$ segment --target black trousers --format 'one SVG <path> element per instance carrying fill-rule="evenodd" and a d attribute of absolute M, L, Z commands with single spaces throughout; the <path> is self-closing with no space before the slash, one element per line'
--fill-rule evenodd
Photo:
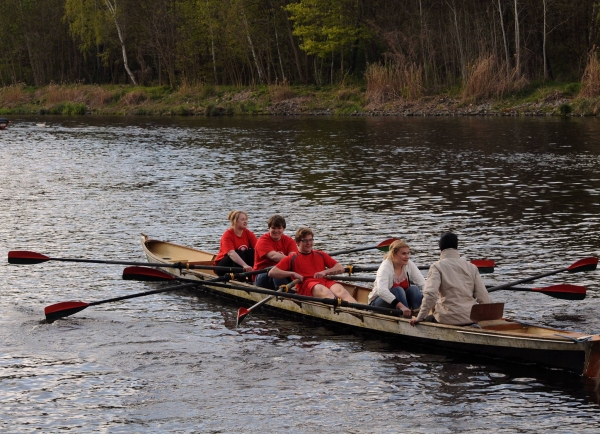
<path fill-rule="evenodd" d="M 236 253 L 243 259 L 246 264 L 250 266 L 254 266 L 254 256 L 255 250 L 252 248 L 244 250 L 235 250 Z M 226 267 L 240 267 L 240 265 L 234 262 L 229 256 L 230 255 L 226 255 L 215 265 Z M 216 275 L 222 276 L 227 273 L 223 271 L 216 271 Z"/>

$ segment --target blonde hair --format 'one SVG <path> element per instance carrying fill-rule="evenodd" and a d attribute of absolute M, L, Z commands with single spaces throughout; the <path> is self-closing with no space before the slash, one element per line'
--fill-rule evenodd
<path fill-rule="evenodd" d="M 242 214 L 248 217 L 247 213 L 243 211 L 239 210 L 233 210 L 235 211 L 230 211 L 228 215 L 228 219 L 231 223 L 231 228 L 235 227 L 239 217 Z"/>
<path fill-rule="evenodd" d="M 387 253 L 384 257 L 384 259 L 391 259 L 400 249 L 405 247 L 410 249 L 409 245 L 403 240 L 399 239 L 395 241 L 389 246 L 389 250 Z"/>

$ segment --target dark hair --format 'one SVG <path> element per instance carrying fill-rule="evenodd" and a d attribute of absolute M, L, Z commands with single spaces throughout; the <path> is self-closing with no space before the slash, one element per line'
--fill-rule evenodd
<path fill-rule="evenodd" d="M 285 218 L 280 215 L 276 214 L 272 216 L 271 216 L 268 221 L 268 228 L 275 227 L 281 227 L 285 229 L 286 227 L 286 223 Z"/>
<path fill-rule="evenodd" d="M 441 237 L 439 241 L 439 247 L 441 251 L 451 248 L 456 249 L 458 248 L 458 240 L 457 236 L 453 233 L 449 232 L 445 232 Z"/>
<path fill-rule="evenodd" d="M 314 235 L 313 231 L 309 228 L 305 227 L 301 227 L 296 231 L 295 238 L 295 242 L 298 244 L 305 236 L 310 235 L 314 237 Z"/>

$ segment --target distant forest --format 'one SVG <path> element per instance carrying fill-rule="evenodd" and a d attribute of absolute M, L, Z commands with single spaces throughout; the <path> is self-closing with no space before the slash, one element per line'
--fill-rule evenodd
<path fill-rule="evenodd" d="M 594 0 L 3 0 L 0 12 L 0 85 L 28 85 L 41 86 L 56 83 L 163 85 L 171 87 L 205 85 L 307 84 L 319 85 L 369 81 L 382 72 L 399 76 L 398 81 L 406 86 L 433 92 L 465 86 L 476 71 L 487 67 L 511 82 L 552 80 L 562 82 L 579 81 L 598 42 L 600 1 Z"/>

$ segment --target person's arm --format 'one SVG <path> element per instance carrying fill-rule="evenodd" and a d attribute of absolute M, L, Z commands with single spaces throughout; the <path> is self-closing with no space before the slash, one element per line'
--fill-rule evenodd
<path fill-rule="evenodd" d="M 429 312 L 435 305 L 439 297 L 439 288 L 441 284 L 441 275 L 434 263 L 430 268 L 423 291 L 423 298 L 418 316 L 414 317 L 410 320 L 410 325 L 414 326 L 418 323 L 423 321 L 428 316 Z"/>
<path fill-rule="evenodd" d="M 480 274 L 477 269 L 474 278 L 474 297 L 478 303 L 490 303 L 491 301 L 487 290 L 481 278 Z"/>
<path fill-rule="evenodd" d="M 239 255 L 235 250 L 230 250 L 226 253 L 231 259 L 234 262 L 242 267 L 247 272 L 253 271 L 253 267 L 245 263 L 245 262 Z"/>
<path fill-rule="evenodd" d="M 291 278 L 292 280 L 299 279 L 303 282 L 303 276 L 297 273 L 292 271 L 288 271 L 281 269 L 276 266 L 273 266 L 268 273 L 269 277 L 278 279 L 283 278 Z"/>
<path fill-rule="evenodd" d="M 276 263 L 280 262 L 280 260 L 284 258 L 286 255 L 283 254 L 283 253 L 272 250 L 272 251 L 267 252 L 265 256 L 270 260 Z"/>
<path fill-rule="evenodd" d="M 393 286 L 394 273 L 392 261 L 385 259 L 378 269 L 374 288 L 377 288 L 377 296 L 392 306 L 399 310 L 404 311 L 408 310 L 408 308 L 402 304 L 390 290 Z"/>
<path fill-rule="evenodd" d="M 407 267 L 408 269 L 407 271 L 410 277 L 410 283 L 416 285 L 422 292 L 425 285 L 425 279 L 422 273 L 418 268 L 410 259 Z"/>
<path fill-rule="evenodd" d="M 344 266 L 339 263 L 336 262 L 331 268 L 327 268 L 324 270 L 315 273 L 314 277 L 317 278 L 323 278 L 328 275 L 332 275 L 341 274 L 345 272 Z"/>

